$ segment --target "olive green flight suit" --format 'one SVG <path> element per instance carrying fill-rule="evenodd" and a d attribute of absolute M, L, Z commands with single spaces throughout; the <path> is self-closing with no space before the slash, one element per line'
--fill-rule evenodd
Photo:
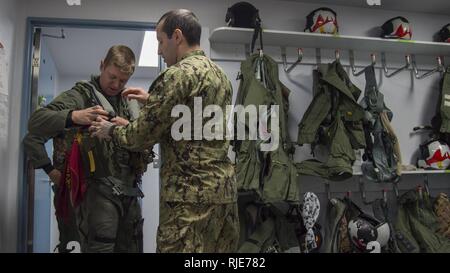
<path fill-rule="evenodd" d="M 346 179 L 352 176 L 352 166 L 355 159 L 354 149 L 365 148 L 365 141 L 363 129 L 363 122 L 364 112 L 361 106 L 357 102 L 361 92 L 356 86 L 351 83 L 348 76 L 340 63 L 336 61 L 330 64 L 325 64 L 319 65 L 318 70 L 314 71 L 313 87 L 314 95 L 313 100 L 304 115 L 299 125 L 298 140 L 299 145 L 307 143 L 311 143 L 313 152 L 315 145 L 321 144 L 328 148 L 329 154 L 328 159 L 323 163 L 316 160 L 305 160 L 299 164 L 299 171 L 304 174 L 309 175 L 320 176 L 332 180 L 341 180 Z"/>
<path fill-rule="evenodd" d="M 59 136 L 64 139 L 66 151 L 70 151 L 75 135 L 81 132 L 81 139 L 80 148 L 84 174 L 87 184 L 87 190 L 81 203 L 75 210 L 82 252 L 142 252 L 142 230 L 143 222 L 139 200 L 142 194 L 139 188 L 140 179 L 149 162 L 150 154 L 147 149 L 140 152 L 130 152 L 120 148 L 112 142 L 90 137 L 86 127 L 78 127 L 72 123 L 68 116 L 71 111 L 83 109 L 97 105 L 97 101 L 94 97 L 95 91 L 101 92 L 97 77 L 92 77 L 90 82 L 78 82 L 72 89 L 62 93 L 46 106 L 34 112 L 31 116 L 29 122 L 29 133 L 25 140 L 26 146 L 30 157 L 35 159 L 34 164 L 38 168 L 50 162 L 43 146 L 47 139 Z M 130 108 L 120 94 L 114 97 L 105 96 L 117 115 L 126 119 L 131 120 Z M 40 141 L 28 141 L 35 135 Z"/>

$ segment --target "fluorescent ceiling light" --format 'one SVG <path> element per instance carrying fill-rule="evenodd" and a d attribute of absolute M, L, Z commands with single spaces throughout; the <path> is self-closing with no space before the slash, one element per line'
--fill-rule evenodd
<path fill-rule="evenodd" d="M 159 65 L 159 59 L 157 51 L 158 43 L 156 37 L 156 32 L 154 31 L 145 31 L 144 39 L 143 42 L 140 55 L 139 60 L 138 66 L 143 67 L 158 67 Z"/>

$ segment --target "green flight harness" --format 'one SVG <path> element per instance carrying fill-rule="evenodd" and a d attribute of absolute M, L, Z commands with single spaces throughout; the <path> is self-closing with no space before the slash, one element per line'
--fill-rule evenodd
<path fill-rule="evenodd" d="M 374 66 L 367 66 L 365 70 L 366 86 L 363 99 L 361 104 L 365 111 L 364 124 L 364 129 L 366 144 L 365 152 L 363 156 L 364 161 L 361 167 L 363 175 L 370 180 L 378 182 L 398 182 L 401 172 L 401 158 L 399 144 L 397 138 L 390 125 L 393 115 L 392 111 L 386 107 L 383 94 L 379 91 L 376 83 Z"/>

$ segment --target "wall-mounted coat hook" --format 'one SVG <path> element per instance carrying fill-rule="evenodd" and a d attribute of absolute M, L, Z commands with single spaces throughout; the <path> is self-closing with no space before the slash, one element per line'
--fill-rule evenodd
<path fill-rule="evenodd" d="M 365 205 L 369 205 L 373 203 L 375 201 L 367 201 L 366 193 L 365 191 L 364 182 L 361 176 L 359 179 L 359 188 L 361 196 L 362 201 Z"/>
<path fill-rule="evenodd" d="M 426 193 L 428 194 L 430 193 L 429 190 L 429 185 L 428 174 L 424 173 L 426 174 L 423 174 L 424 178 L 424 188 Z"/>
<path fill-rule="evenodd" d="M 420 186 L 417 186 L 417 191 L 419 196 L 419 200 L 422 201 L 423 201 L 423 190 L 422 186 L 418 185 Z"/>
<path fill-rule="evenodd" d="M 365 68 L 357 72 L 356 73 L 356 68 L 354 64 L 354 54 L 353 50 L 349 50 L 350 64 L 353 76 L 358 76 L 364 73 L 365 69 Z M 371 64 L 368 66 L 375 66 L 376 64 L 376 56 L 373 52 L 370 56 L 371 56 Z"/>
<path fill-rule="evenodd" d="M 399 197 L 398 182 L 395 183 L 392 183 L 393 190 L 397 201 L 398 201 L 400 196 Z"/>
<path fill-rule="evenodd" d="M 387 196 L 387 191 L 388 190 L 384 189 L 382 191 L 382 199 L 385 205 L 386 204 L 387 204 L 388 201 Z"/>
<path fill-rule="evenodd" d="M 414 73 L 416 79 L 422 79 L 431 75 L 437 72 L 444 72 L 445 70 L 444 66 L 442 62 L 442 59 L 439 55 L 437 58 L 437 66 L 436 68 L 425 73 L 421 75 L 419 75 L 419 74 L 415 59 L 415 55 L 412 55 L 412 65 Z"/>
<path fill-rule="evenodd" d="M 303 55 L 303 50 L 300 48 L 298 48 L 298 57 L 296 61 L 289 67 L 287 67 L 287 63 L 286 50 L 285 48 L 282 48 L 282 59 L 283 63 L 284 71 L 288 73 L 293 69 L 302 61 Z"/>
<path fill-rule="evenodd" d="M 340 62 L 340 50 L 336 49 L 338 50 L 335 50 L 335 60 L 338 62 Z"/>
<path fill-rule="evenodd" d="M 328 200 L 331 200 L 330 184 L 329 182 L 325 182 L 324 184 L 325 188 L 325 193 Z"/>
<path fill-rule="evenodd" d="M 396 70 L 390 74 L 388 74 L 388 69 L 386 64 L 386 60 L 385 53 L 383 53 L 381 54 L 382 60 L 382 64 L 385 76 L 388 77 L 388 78 L 393 76 L 404 70 L 408 69 L 411 64 L 411 59 L 410 55 L 406 55 L 405 58 L 405 62 L 406 62 L 405 66 L 402 67 Z"/>
<path fill-rule="evenodd" d="M 261 58 L 263 57 L 263 49 L 258 49 L 260 59 Z"/>

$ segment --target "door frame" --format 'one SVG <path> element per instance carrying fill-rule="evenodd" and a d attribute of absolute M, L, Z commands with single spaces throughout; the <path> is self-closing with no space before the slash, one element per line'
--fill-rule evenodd
<path fill-rule="evenodd" d="M 31 93 L 32 73 L 33 36 L 35 27 L 62 27 L 85 28 L 106 29 L 129 30 L 156 30 L 156 23 L 150 22 L 119 21 L 109 20 L 70 19 L 64 18 L 28 17 L 26 21 L 26 36 L 24 52 L 24 59 L 23 82 L 21 104 L 20 127 L 20 131 L 19 135 L 22 140 L 27 132 L 27 128 L 28 120 L 31 114 L 32 92 Z M 17 252 L 27 252 L 27 248 L 29 244 L 28 239 L 28 230 L 29 204 L 28 200 L 29 186 L 31 181 L 27 175 L 27 165 L 24 147 L 22 141 L 19 148 L 18 177 L 18 227 Z M 161 66 L 161 57 L 160 59 L 160 68 Z"/>

